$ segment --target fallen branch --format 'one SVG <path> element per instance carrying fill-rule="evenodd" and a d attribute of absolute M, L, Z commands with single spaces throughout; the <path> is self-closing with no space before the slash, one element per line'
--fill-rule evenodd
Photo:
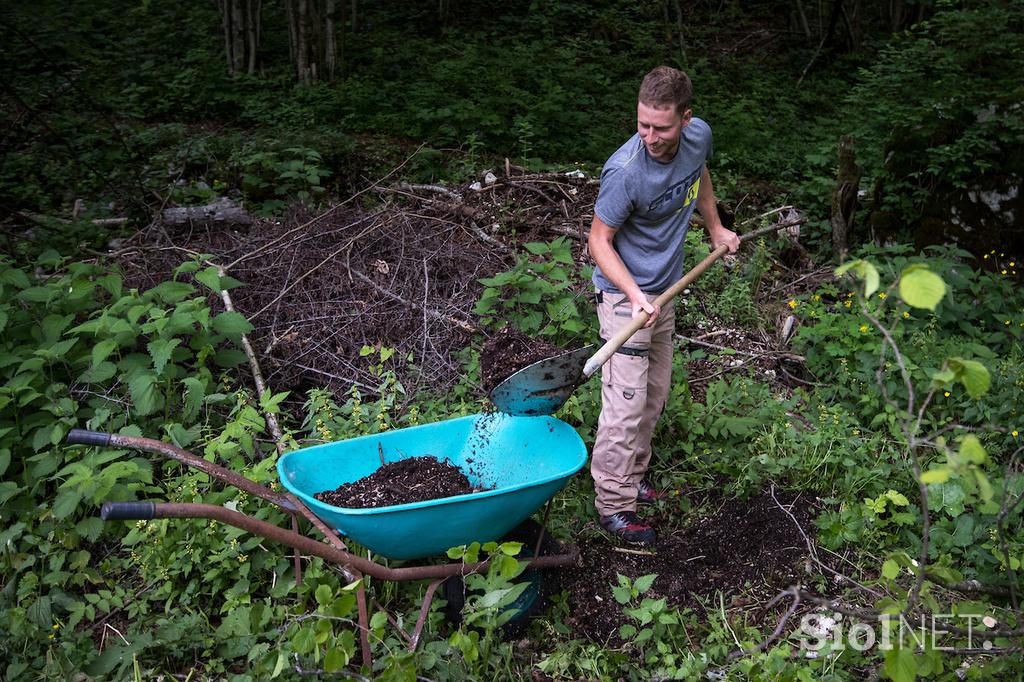
<path fill-rule="evenodd" d="M 262 396 L 267 389 L 259 364 L 247 335 L 241 334 L 241 344 L 249 362 L 258 396 Z M 283 434 L 275 414 L 269 411 L 264 412 L 268 428 L 275 439 L 275 445 L 279 455 L 283 455 L 286 448 Z M 226 310 L 230 312 L 236 312 L 231 296 L 227 289 L 222 289 L 220 293 Z M 222 278 L 226 276 L 226 271 L 218 266 L 218 275 Z"/>
<path fill-rule="evenodd" d="M 215 202 L 203 206 L 166 208 L 160 213 L 163 223 L 177 227 L 192 225 L 210 226 L 215 225 L 240 225 L 249 226 L 253 224 L 253 218 L 242 208 L 226 197 L 222 197 Z"/>
<path fill-rule="evenodd" d="M 801 601 L 799 586 L 794 586 L 774 598 L 765 608 L 768 608 L 782 598 L 787 596 L 792 599 L 791 605 L 779 620 L 773 632 L 764 640 L 752 648 L 732 652 L 728 655 L 728 659 L 731 660 L 763 651 L 780 637 L 785 626 L 800 605 Z"/>

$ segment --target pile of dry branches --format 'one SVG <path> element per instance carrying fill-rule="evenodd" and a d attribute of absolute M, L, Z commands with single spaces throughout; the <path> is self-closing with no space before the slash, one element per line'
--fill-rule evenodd
<path fill-rule="evenodd" d="M 379 382 L 360 353 L 363 346 L 395 348 L 394 370 L 410 396 L 423 389 L 444 391 L 457 381 L 462 371 L 456 353 L 469 345 L 476 328 L 472 309 L 483 287 L 477 282 L 512 265 L 513 244 L 526 240 L 549 240 L 560 234 L 580 237 L 589 223 L 597 185 L 576 174 L 517 174 L 508 171 L 463 188 L 378 183 L 313 218 L 298 207 L 282 221 L 255 221 L 251 226 L 195 225 L 176 229 L 159 222 L 137 235 L 116 255 L 130 286 L 145 289 L 169 278 L 174 268 L 194 254 L 212 254 L 206 259 L 245 285 L 231 291 L 235 307 L 256 326 L 249 338 L 269 384 L 276 390 L 299 390 L 325 385 L 341 396 L 354 385 L 373 393 Z M 221 306 L 220 298 L 210 296 L 214 306 Z"/>

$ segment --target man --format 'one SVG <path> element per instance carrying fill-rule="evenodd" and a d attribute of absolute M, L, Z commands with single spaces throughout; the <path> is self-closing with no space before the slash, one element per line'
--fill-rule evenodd
<path fill-rule="evenodd" d="M 692 84 L 685 73 L 663 65 L 646 74 L 638 94 L 637 133 L 611 156 L 604 166 L 589 239 L 589 250 L 597 265 L 592 279 L 598 291 L 598 314 L 602 339 L 608 339 L 642 310 L 651 318 L 602 368 L 602 408 L 591 462 L 601 526 L 625 543 L 653 544 L 657 533 L 636 514 L 637 503 L 653 502 L 659 495 L 645 477 L 651 457 L 651 437 L 666 401 L 670 385 L 674 324 L 674 305 L 659 308 L 651 302 L 684 274 L 684 240 L 694 208 L 699 209 L 714 247 L 724 244 L 734 253 L 740 244 L 736 234 L 722 226 L 705 160 L 712 154 L 712 137 L 709 125 L 691 114 Z"/>

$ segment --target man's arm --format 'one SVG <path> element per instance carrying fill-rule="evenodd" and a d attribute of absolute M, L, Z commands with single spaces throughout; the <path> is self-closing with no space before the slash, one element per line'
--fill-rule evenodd
<path fill-rule="evenodd" d="M 660 308 L 649 302 L 626 267 L 613 245 L 613 240 L 616 230 L 605 223 L 595 214 L 592 223 L 588 240 L 588 247 L 591 255 L 605 277 L 627 296 L 631 303 L 631 312 L 634 317 L 642 310 L 647 311 L 651 317 L 644 326 L 650 326 L 660 313 Z"/>
<path fill-rule="evenodd" d="M 729 248 L 729 253 L 736 253 L 740 243 L 737 234 L 723 226 L 717 210 L 713 187 L 706 164 L 703 169 L 697 200 L 697 209 L 704 219 L 706 228 L 714 249 L 725 243 Z"/>

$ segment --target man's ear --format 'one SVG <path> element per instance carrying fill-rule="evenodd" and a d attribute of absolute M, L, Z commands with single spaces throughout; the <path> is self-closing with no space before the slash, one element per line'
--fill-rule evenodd
<path fill-rule="evenodd" d="M 692 118 L 692 109 L 688 108 L 683 112 L 682 117 L 682 126 L 685 127 L 691 122 Z"/>

